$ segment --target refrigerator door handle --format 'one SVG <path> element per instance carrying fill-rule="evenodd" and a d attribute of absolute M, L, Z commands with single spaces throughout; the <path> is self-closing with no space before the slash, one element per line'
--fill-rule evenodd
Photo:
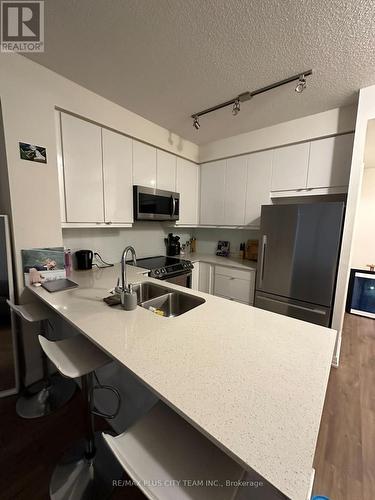
<path fill-rule="evenodd" d="M 326 311 L 313 307 L 312 308 L 306 307 L 299 305 L 291 303 L 290 306 L 294 308 L 306 311 L 313 312 L 317 314 L 325 316 L 326 315 Z M 279 303 L 279 301 L 271 298 L 262 296 L 262 300 Z M 289 303 L 284 303 L 287 304 Z"/>
<path fill-rule="evenodd" d="M 260 286 L 264 285 L 263 284 L 264 273 L 265 261 L 265 255 L 267 244 L 267 235 L 264 234 L 262 238 L 262 245 L 261 262 L 260 267 L 261 271 L 260 278 Z"/>

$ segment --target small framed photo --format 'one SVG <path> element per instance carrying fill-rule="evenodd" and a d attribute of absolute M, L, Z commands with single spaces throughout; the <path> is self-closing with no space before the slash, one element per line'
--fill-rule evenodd
<path fill-rule="evenodd" d="M 19 142 L 20 156 L 21 159 L 41 163 L 47 163 L 47 159 L 46 148 L 44 147 L 33 145 L 27 143 Z"/>
<path fill-rule="evenodd" d="M 51 248 L 39 248 L 25 249 L 21 250 L 22 262 L 25 285 L 40 283 L 47 281 L 66 278 L 64 254 L 64 247 L 53 247 Z"/>
<path fill-rule="evenodd" d="M 216 255 L 228 257 L 230 252 L 230 242 L 228 241 L 218 241 Z"/>

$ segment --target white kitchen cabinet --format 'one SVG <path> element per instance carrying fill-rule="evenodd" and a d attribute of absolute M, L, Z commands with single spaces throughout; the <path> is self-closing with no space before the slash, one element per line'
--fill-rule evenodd
<path fill-rule="evenodd" d="M 157 150 L 157 178 L 156 185 L 157 189 L 165 190 L 175 192 L 176 190 L 176 156 L 170 153 L 161 150 Z"/>
<path fill-rule="evenodd" d="M 261 205 L 272 203 L 271 202 L 270 197 L 271 185 L 272 167 L 273 151 L 271 150 L 252 154 L 247 157 L 247 182 L 246 197 L 245 220 L 245 225 L 249 226 L 258 227 L 260 226 Z"/>
<path fill-rule="evenodd" d="M 202 292 L 212 294 L 213 292 L 214 267 L 214 266 L 208 263 L 204 262 L 199 262 L 199 277 L 198 290 Z M 196 265 L 194 262 L 194 266 Z"/>
<path fill-rule="evenodd" d="M 272 182 L 271 191 L 281 191 L 305 189 L 306 187 L 309 161 L 310 142 L 303 143 L 275 149 L 273 155 L 272 178 Z"/>
<path fill-rule="evenodd" d="M 247 176 L 247 159 L 244 155 L 240 157 L 228 159 L 226 163 L 225 188 L 225 193 L 224 197 L 225 205 L 225 209 L 224 224 L 232 226 L 240 225 L 240 226 L 244 225 L 245 219 L 246 190 Z"/>
<path fill-rule="evenodd" d="M 225 214 L 224 210 L 225 204 L 225 188 L 226 166 L 226 160 L 221 160 L 201 165 L 200 180 L 201 187 L 200 204 L 200 224 L 205 225 L 225 225 Z"/>
<path fill-rule="evenodd" d="M 147 144 L 134 140 L 133 141 L 133 184 L 135 185 L 151 187 L 155 188 L 156 186 L 157 173 L 156 160 L 156 148 Z"/>
<path fill-rule="evenodd" d="M 175 224 L 182 225 L 198 225 L 199 188 L 199 165 L 181 158 L 177 158 L 176 192 L 180 193 L 180 214 L 179 219 Z"/>
<path fill-rule="evenodd" d="M 352 133 L 344 135 L 317 140 L 311 142 L 310 155 L 307 183 L 307 188 L 345 187 L 349 185 L 349 180 L 354 137 Z"/>
<path fill-rule="evenodd" d="M 105 211 L 105 223 L 133 223 L 133 199 L 132 176 L 132 139 L 106 129 L 102 129 L 103 167 Z"/>
<path fill-rule="evenodd" d="M 191 286 L 192 290 L 199 290 L 199 280 L 200 266 L 200 262 L 194 262 L 193 264 L 192 275 Z"/>
<path fill-rule="evenodd" d="M 215 275 L 214 294 L 221 297 L 251 305 L 253 304 L 255 280 L 255 272 L 252 270 L 243 270 L 225 267 L 223 266 L 215 266 Z"/>
<path fill-rule="evenodd" d="M 101 127 L 61 112 L 61 143 L 63 154 L 64 186 L 65 190 L 66 223 L 99 223 L 104 221 L 103 182 L 101 136 Z"/>

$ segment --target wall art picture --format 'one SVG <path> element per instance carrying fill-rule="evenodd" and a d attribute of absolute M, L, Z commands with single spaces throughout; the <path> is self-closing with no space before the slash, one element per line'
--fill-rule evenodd
<path fill-rule="evenodd" d="M 46 148 L 44 147 L 33 145 L 27 143 L 19 142 L 20 154 L 20 159 L 27 160 L 35 162 L 43 163 L 47 163 L 47 159 Z"/>

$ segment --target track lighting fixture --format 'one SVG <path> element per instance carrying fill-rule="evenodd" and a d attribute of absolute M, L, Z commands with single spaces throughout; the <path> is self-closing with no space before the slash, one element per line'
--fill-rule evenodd
<path fill-rule="evenodd" d="M 299 76 L 299 80 L 295 88 L 295 92 L 299 94 L 300 94 L 303 92 L 307 85 L 306 79 L 304 74 L 302 74 Z"/>
<path fill-rule="evenodd" d="M 198 116 L 193 116 L 193 127 L 197 130 L 199 130 L 200 127 L 199 118 Z"/>
<path fill-rule="evenodd" d="M 238 99 L 237 98 L 233 104 L 232 112 L 233 116 L 237 116 L 240 111 L 240 100 Z"/>
<path fill-rule="evenodd" d="M 194 114 L 190 116 L 193 118 L 193 125 L 196 130 L 200 129 L 199 117 L 228 106 L 232 106 L 232 113 L 235 117 L 240 111 L 241 107 L 241 103 L 249 100 L 255 96 L 261 94 L 292 82 L 297 81 L 297 84 L 295 88 L 295 93 L 301 94 L 307 85 L 306 77 L 312 75 L 313 71 L 311 70 L 306 71 L 269 85 L 253 91 L 252 92 L 248 91 L 238 95 L 234 98 Z"/>

